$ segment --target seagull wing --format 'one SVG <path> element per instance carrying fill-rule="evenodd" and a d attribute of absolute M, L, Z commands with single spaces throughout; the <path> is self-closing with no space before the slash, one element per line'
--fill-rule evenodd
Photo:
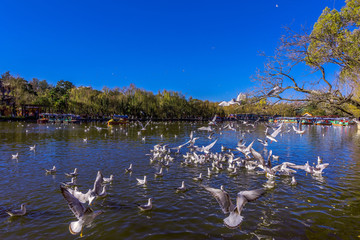
<path fill-rule="evenodd" d="M 138 120 L 137 122 L 141 125 L 142 128 L 144 128 L 143 124 Z"/>
<path fill-rule="evenodd" d="M 244 191 L 240 191 L 237 195 L 236 206 L 239 213 L 240 214 L 244 206 L 247 202 L 253 201 L 257 199 L 266 192 L 262 189 L 256 189 L 254 190 Z"/>
<path fill-rule="evenodd" d="M 190 136 L 190 140 L 193 139 L 193 131 L 191 131 Z"/>
<path fill-rule="evenodd" d="M 300 131 L 294 127 L 296 126 L 292 126 L 294 131 L 296 132 Z"/>
<path fill-rule="evenodd" d="M 94 183 L 93 192 L 94 190 L 95 194 L 99 195 L 101 193 L 102 189 L 103 176 L 101 172 L 99 171 L 98 171 L 96 179 Z"/>
<path fill-rule="evenodd" d="M 270 168 L 272 167 L 271 162 L 272 149 L 271 151 L 270 149 L 267 161 L 269 169 Z"/>
<path fill-rule="evenodd" d="M 184 146 L 191 142 L 191 140 L 189 140 L 183 144 L 176 147 L 170 149 L 180 149 Z"/>
<path fill-rule="evenodd" d="M 224 214 L 225 213 L 231 212 L 230 211 L 233 205 L 227 192 L 222 190 L 204 186 L 205 190 L 206 190 L 211 193 L 214 198 L 216 199 L 220 206 Z"/>
<path fill-rule="evenodd" d="M 209 151 L 216 143 L 218 139 L 215 140 L 215 141 L 205 147 L 204 146 L 204 150 Z"/>
<path fill-rule="evenodd" d="M 271 135 L 274 139 L 280 132 L 282 127 L 282 126 L 281 124 L 280 127 L 275 130 Z"/>
<path fill-rule="evenodd" d="M 252 148 L 250 150 L 255 159 L 263 166 L 265 166 L 265 161 L 262 155 L 258 152 Z"/>
<path fill-rule="evenodd" d="M 68 205 L 71 210 L 76 217 L 78 219 L 82 218 L 82 217 L 86 210 L 85 208 L 77 198 L 68 191 L 69 190 L 62 186 L 60 186 L 61 191 L 63 196 L 68 203 Z"/>
<path fill-rule="evenodd" d="M 150 120 L 145 124 L 144 128 L 146 128 L 146 126 L 152 121 Z"/>
<path fill-rule="evenodd" d="M 223 101 L 218 105 L 221 106 L 228 106 L 231 104 L 227 103 L 229 102 Z"/>
<path fill-rule="evenodd" d="M 212 132 L 211 134 L 210 132 L 209 138 L 213 138 L 212 137 L 215 133 L 216 132 Z"/>

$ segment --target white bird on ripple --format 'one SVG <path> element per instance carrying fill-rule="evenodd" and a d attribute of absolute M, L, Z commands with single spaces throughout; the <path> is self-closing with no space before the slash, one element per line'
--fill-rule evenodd
<path fill-rule="evenodd" d="M 30 151 L 35 151 L 36 147 L 36 145 L 32 146 L 29 147 Z"/>
<path fill-rule="evenodd" d="M 78 175 L 78 171 L 76 167 L 72 173 L 65 173 L 66 176 L 71 177 L 76 177 Z"/>
<path fill-rule="evenodd" d="M 18 153 L 14 154 L 16 155 L 12 155 L 12 159 L 18 159 Z"/>
<path fill-rule="evenodd" d="M 75 179 L 76 178 L 72 177 L 70 182 L 65 182 L 61 183 L 63 184 L 63 186 L 69 187 L 77 185 L 76 184 Z"/>
<path fill-rule="evenodd" d="M 17 210 L 9 210 L 5 211 L 6 213 L 12 217 L 17 216 L 22 216 L 26 214 L 26 203 L 22 203 L 24 204 L 21 204 L 21 208 Z"/>
<path fill-rule="evenodd" d="M 125 168 L 125 172 L 127 173 L 131 173 L 132 171 L 132 164 L 130 164 L 129 168 Z"/>
<path fill-rule="evenodd" d="M 113 175 L 109 175 L 111 176 L 109 178 L 105 178 L 104 176 L 103 180 L 103 183 L 112 183 L 113 179 Z"/>
<path fill-rule="evenodd" d="M 146 185 L 147 183 L 147 178 L 148 177 L 144 176 L 144 179 L 142 179 L 136 178 L 137 181 L 139 185 Z"/>
<path fill-rule="evenodd" d="M 155 177 L 163 177 L 163 168 L 160 168 L 159 172 L 157 172 L 155 173 Z"/>
<path fill-rule="evenodd" d="M 143 211 L 147 211 L 152 209 L 152 198 L 149 198 L 148 201 L 148 203 L 143 205 L 138 205 L 138 208 Z"/>
<path fill-rule="evenodd" d="M 46 172 L 46 174 L 55 174 L 56 172 L 57 171 L 55 166 L 54 165 L 52 169 L 44 169 Z"/>
<path fill-rule="evenodd" d="M 180 187 L 176 188 L 176 192 L 183 192 L 187 191 L 187 189 L 183 180 L 182 183 Z"/>
<path fill-rule="evenodd" d="M 194 177 L 193 180 L 196 181 L 201 182 L 203 180 L 202 177 L 202 173 L 200 173 L 198 177 Z"/>

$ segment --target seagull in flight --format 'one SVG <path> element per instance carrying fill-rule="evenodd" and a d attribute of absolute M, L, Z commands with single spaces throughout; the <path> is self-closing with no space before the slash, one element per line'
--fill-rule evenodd
<path fill-rule="evenodd" d="M 244 217 L 240 215 L 243 208 L 247 202 L 253 201 L 257 199 L 266 192 L 262 189 L 258 189 L 245 191 L 241 191 L 237 194 L 236 201 L 236 205 L 233 204 L 228 194 L 221 185 L 221 189 L 217 189 L 209 187 L 204 186 L 205 190 L 211 193 L 213 197 L 217 200 L 222 210 L 225 214 L 229 213 L 229 216 L 224 219 L 224 224 L 229 228 L 237 228 L 241 223 Z"/>
<path fill-rule="evenodd" d="M 280 132 L 282 128 L 282 125 L 283 123 L 271 134 L 268 133 L 268 128 L 266 128 L 265 134 L 266 138 L 270 139 L 271 141 L 272 143 L 272 141 L 277 142 L 276 138 L 275 140 L 276 137 Z"/>
<path fill-rule="evenodd" d="M 303 130 L 296 129 L 295 126 L 292 126 L 294 131 L 298 134 L 304 134 L 305 133 L 305 129 Z"/>
<path fill-rule="evenodd" d="M 211 121 L 210 120 L 209 125 L 216 125 L 216 120 L 217 116 L 215 113 L 215 115 Z"/>
<path fill-rule="evenodd" d="M 64 198 L 67 202 L 70 209 L 78 220 L 74 221 L 69 224 L 69 230 L 71 234 L 75 235 L 80 233 L 80 237 L 82 237 L 83 229 L 84 226 L 90 224 L 95 218 L 97 216 L 104 212 L 100 211 L 94 211 L 89 207 L 85 208 L 81 202 L 69 192 L 69 190 L 62 186 L 60 186 L 61 191 Z"/>
<path fill-rule="evenodd" d="M 35 151 L 36 145 L 28 147 L 30 148 L 30 151 Z"/>
<path fill-rule="evenodd" d="M 141 123 L 143 122 L 138 121 L 142 128 L 141 127 L 141 131 L 145 131 L 147 126 L 151 121 L 150 119 L 145 125 L 145 126 Z"/>

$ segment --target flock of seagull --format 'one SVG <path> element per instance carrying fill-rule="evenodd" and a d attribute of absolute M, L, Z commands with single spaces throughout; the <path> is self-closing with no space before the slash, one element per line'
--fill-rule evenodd
<path fill-rule="evenodd" d="M 158 165 L 159 171 L 154 173 L 155 178 L 160 178 L 164 176 L 163 168 L 168 168 L 180 158 L 180 164 L 185 167 L 196 167 L 200 169 L 207 169 L 207 177 L 209 178 L 221 172 L 233 176 L 239 175 L 240 168 L 249 171 L 255 171 L 259 174 L 264 174 L 267 179 L 262 188 L 256 189 L 244 190 L 237 193 L 235 205 L 224 188 L 225 182 L 219 189 L 202 184 L 203 178 L 203 173 L 193 177 L 192 181 L 198 182 L 200 188 L 209 193 L 218 203 L 223 213 L 229 215 L 222 220 L 227 228 L 238 228 L 243 220 L 241 213 L 246 203 L 254 201 L 264 195 L 268 189 L 274 188 L 276 176 L 286 176 L 292 179 L 290 183 L 293 187 L 297 184 L 294 174 L 298 170 L 302 170 L 311 175 L 320 176 L 329 163 L 323 163 L 321 158 L 317 157 L 317 164 L 312 166 L 308 161 L 303 165 L 299 165 L 289 162 L 283 162 L 274 166 L 274 161 L 278 161 L 279 157 L 272 154 L 272 150 L 266 151 L 267 157 L 253 148 L 255 141 L 259 142 L 265 148 L 274 142 L 278 142 L 277 136 L 293 131 L 301 136 L 306 131 L 296 127 L 288 128 L 285 123 L 275 124 L 265 124 L 266 128 L 262 139 L 257 139 L 246 145 L 246 134 L 252 131 L 260 125 L 259 120 L 224 123 L 217 123 L 215 116 L 208 124 L 190 132 L 188 141 L 174 147 L 163 143 L 156 144 L 147 155 L 150 161 L 150 165 Z M 73 172 L 64 174 L 72 180 L 60 183 L 60 190 L 70 209 L 77 219 L 69 224 L 69 230 L 71 234 L 83 234 L 83 229 L 104 211 L 95 211 L 90 207 L 96 199 L 107 197 L 106 187 L 114 181 L 114 175 L 107 178 L 98 170 L 93 187 L 84 193 L 79 190 L 76 183 L 76 179 L 79 173 L 76 167 Z M 204 134 L 194 137 L 198 133 L 205 132 L 209 134 L 208 139 L 214 139 L 217 135 L 222 135 L 224 131 L 231 131 L 238 132 L 241 137 L 237 144 L 233 148 L 222 146 L 220 152 L 211 151 L 217 143 L 218 139 L 205 146 L 197 146 L 196 141 Z M 26 214 L 26 203 L 23 203 L 20 210 L 13 210 L 5 211 L 11 216 L 21 216 Z M 147 203 L 142 205 L 138 203 L 138 208 L 142 211 L 150 211 L 153 207 L 153 198 L 148 198 Z M 185 184 L 187 180 L 183 180 L 180 186 L 174 189 L 176 193 L 181 193 L 189 190 Z M 145 125 L 140 122 L 132 124 L 142 127 L 137 135 L 141 136 L 141 132 L 146 130 L 152 121 L 148 121 Z M 136 178 L 137 184 L 145 186 L 149 183 L 146 175 L 142 178 Z M 57 174 L 57 170 L 54 165 L 51 169 L 44 169 L 46 174 Z M 134 172 L 133 163 L 127 168 L 123 170 L 125 174 Z M 36 151 L 36 145 L 30 147 L 29 151 Z M 16 153 L 11 159 L 17 159 L 20 155 Z M 180 151 L 186 148 L 185 154 L 180 155 Z M 243 125 L 243 129 L 248 129 L 239 131 L 239 125 Z M 89 139 L 85 138 L 82 142 L 86 143 Z M 90 127 L 86 127 L 84 131 L 89 131 Z M 94 127 L 101 131 L 100 127 Z M 144 136 L 141 141 L 145 141 Z"/>

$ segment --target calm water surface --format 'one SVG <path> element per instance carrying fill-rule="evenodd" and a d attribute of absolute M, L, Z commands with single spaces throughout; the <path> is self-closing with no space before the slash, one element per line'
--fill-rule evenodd
<path fill-rule="evenodd" d="M 242 213 L 244 220 L 239 229 L 227 229 L 223 223 L 224 215 L 215 199 L 191 179 L 201 173 L 207 177 L 207 165 L 195 167 L 182 167 L 180 164 L 187 149 L 183 148 L 180 155 L 171 154 L 176 158 L 169 169 L 165 169 L 163 179 L 154 179 L 154 173 L 160 169 L 157 164 L 150 165 L 148 154 L 155 144 L 166 143 L 172 147 L 187 142 L 190 131 L 207 124 L 202 122 L 195 124 L 176 122 L 174 123 L 151 123 L 141 136 L 138 136 L 139 126 L 131 125 L 109 129 L 103 124 L 65 126 L 57 125 L 42 125 L 23 123 L 0 123 L 0 186 L 2 190 L 0 205 L 0 239 L 74 239 L 80 237 L 71 235 L 68 230 L 69 223 L 76 220 L 60 192 L 59 183 L 71 180 L 65 177 L 64 172 L 72 172 L 76 166 L 80 172 L 77 181 L 80 191 L 85 192 L 92 187 L 97 171 L 101 170 L 104 176 L 114 175 L 115 179 L 108 189 L 108 197 L 95 201 L 94 210 L 104 210 L 89 227 L 84 229 L 84 239 L 300 239 L 358 239 L 360 231 L 360 134 L 355 127 L 335 127 L 305 126 L 306 132 L 303 136 L 291 132 L 277 137 L 278 142 L 270 144 L 265 150 L 259 142 L 254 143 L 254 148 L 261 153 L 272 150 L 273 154 L 281 156 L 274 165 L 287 161 L 302 165 L 308 160 L 312 165 L 320 155 L 326 163 L 330 164 L 321 177 L 314 177 L 299 169 L 295 174 L 298 184 L 291 187 L 289 177 L 276 177 L 276 185 L 257 201 L 248 203 Z M 234 202 L 237 191 L 263 187 L 267 180 L 265 176 L 254 171 L 240 170 L 239 176 L 231 177 L 224 171 L 209 178 L 205 177 L 203 184 L 218 188 L 223 184 Z M 221 145 L 234 148 L 241 136 L 240 131 L 224 131 L 222 135 L 218 134 L 214 135 L 219 139 L 212 152 L 220 152 Z M 23 201 L 29 203 L 27 216 L 11 218 L 3 211 L 10 208 L 18 208 Z M 245 137 L 248 143 L 257 138 L 264 138 L 264 127 L 261 123 L 254 132 L 247 133 Z M 149 197 L 153 197 L 153 211 L 143 213 L 138 210 L 136 203 L 145 204 Z M 207 139 L 207 133 L 198 132 L 194 135 L 201 138 L 195 143 L 200 146 L 208 144 L 214 140 Z M 136 185 L 136 178 L 142 178 L 146 174 L 148 178 L 148 187 L 143 187 Z M 175 188 L 181 185 L 183 179 L 190 190 L 185 193 L 175 193 Z M 46 175 L 43 168 L 51 168 L 54 164 L 58 170 L 56 175 Z M 123 172 L 133 162 L 133 172 L 130 176 Z M 19 152 L 19 160 L 13 160 L 10 155 Z M 36 144 L 36 152 L 29 152 L 29 146 Z M 84 131 L 87 126 L 93 127 L 88 133 Z M 238 130 L 251 128 L 238 125 Z M 98 131 L 92 126 L 99 126 L 104 129 Z M 147 137 L 145 143 L 141 139 L 142 135 Z M 87 144 L 82 140 L 87 137 Z"/>

